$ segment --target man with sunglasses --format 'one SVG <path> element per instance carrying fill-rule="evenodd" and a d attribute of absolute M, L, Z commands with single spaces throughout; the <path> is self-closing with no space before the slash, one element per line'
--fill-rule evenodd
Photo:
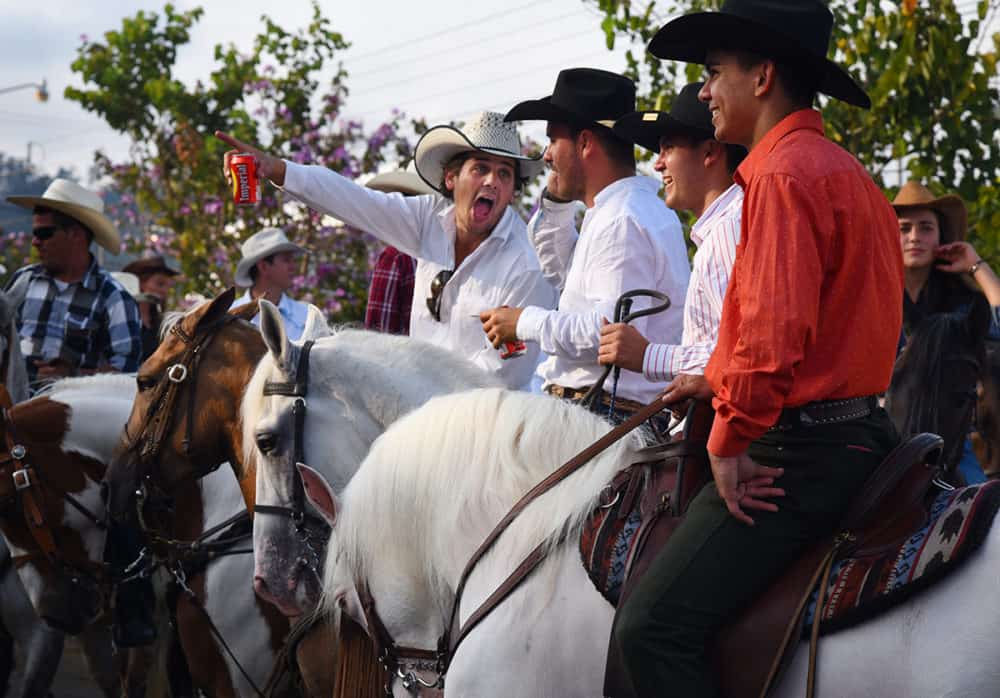
<path fill-rule="evenodd" d="M 10 280 L 7 290 L 16 300 L 21 349 L 26 361 L 29 379 L 34 387 L 66 376 L 108 371 L 134 372 L 138 369 L 141 355 L 141 326 L 138 307 L 130 294 L 106 271 L 100 267 L 89 249 L 92 241 L 116 255 L 120 250 L 120 237 L 115 225 L 103 214 L 103 202 L 99 195 L 65 179 L 55 179 L 42 196 L 11 196 L 8 201 L 33 211 L 33 245 L 41 262 L 21 269 Z"/>
<path fill-rule="evenodd" d="M 417 260 L 409 335 L 449 349 L 500 378 L 508 388 L 521 389 L 529 385 L 539 358 L 537 345 L 522 353 L 500 353 L 485 340 L 478 318 L 482 311 L 501 305 L 553 307 L 556 298 L 527 239 L 524 221 L 509 205 L 520 185 L 542 170 L 540 160 L 523 156 L 517 130 L 498 113 L 482 112 L 460 129 L 445 124 L 428 130 L 417 144 L 414 159 L 418 175 L 441 195 L 404 196 L 400 193 L 384 193 L 363 187 L 324 167 L 298 165 L 266 154 L 221 132 L 215 135 L 233 147 L 256 155 L 260 174 L 316 210 L 329 214 L 355 228 L 368 231 Z"/>

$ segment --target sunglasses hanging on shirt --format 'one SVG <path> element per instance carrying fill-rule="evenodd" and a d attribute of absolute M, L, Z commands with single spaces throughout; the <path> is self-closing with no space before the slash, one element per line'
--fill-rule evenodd
<path fill-rule="evenodd" d="M 426 299 L 427 307 L 431 315 L 436 321 L 440 322 L 441 318 L 441 300 L 443 291 L 445 286 L 453 275 L 454 271 L 445 269 L 440 272 L 435 276 L 430 285 L 430 296 Z"/>

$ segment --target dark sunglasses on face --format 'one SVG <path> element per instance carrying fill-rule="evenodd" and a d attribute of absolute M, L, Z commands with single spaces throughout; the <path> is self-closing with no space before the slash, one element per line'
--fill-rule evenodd
<path fill-rule="evenodd" d="M 41 226 L 34 228 L 32 232 L 33 236 L 39 240 L 44 241 L 49 239 L 62 228 L 58 227 L 60 226 L 50 225 L 48 226 Z"/>
<path fill-rule="evenodd" d="M 452 270 L 442 270 L 433 279 L 430 286 L 430 295 L 426 300 L 428 309 L 434 319 L 440 322 L 441 318 L 441 299 L 444 288 L 454 273 Z"/>

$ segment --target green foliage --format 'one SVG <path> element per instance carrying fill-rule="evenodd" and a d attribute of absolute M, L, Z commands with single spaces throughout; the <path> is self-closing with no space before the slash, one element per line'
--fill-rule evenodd
<path fill-rule="evenodd" d="M 982 255 L 997 264 L 1000 260 L 1000 99 L 996 85 L 1000 34 L 979 39 L 981 24 L 1000 1 L 979 2 L 975 19 L 966 23 L 957 11 L 954 0 L 904 0 L 890 3 L 871 0 L 833 0 L 829 3 L 835 15 L 833 57 L 866 87 L 874 106 L 868 112 L 831 100 L 820 100 L 828 135 L 858 157 L 884 188 L 908 177 L 920 179 L 939 192 L 958 192 L 970 206 L 971 240 Z M 605 13 L 605 40 L 610 49 L 617 40 L 631 41 L 626 74 L 638 82 L 642 94 L 641 109 L 659 104 L 666 110 L 678 86 L 703 76 L 701 67 L 660 61 L 645 51 L 645 46 L 668 17 L 703 9 L 717 9 L 721 2 L 702 0 L 653 0 L 641 6 L 629 0 L 587 0 Z"/>
<path fill-rule="evenodd" d="M 297 295 L 320 306 L 336 321 L 358 320 L 363 316 L 371 238 L 327 221 L 263 182 L 263 199 L 257 207 L 235 207 L 222 175 L 222 155 L 228 147 L 210 134 L 219 129 L 301 163 L 324 164 L 351 178 L 375 170 L 388 159 L 406 161 L 411 155 L 411 146 L 399 133 L 403 120 L 401 113 L 369 133 L 361 123 L 340 119 L 340 109 L 347 95 L 346 74 L 339 66 L 329 83 L 321 86 L 318 73 L 331 66 L 347 44 L 314 2 L 312 19 L 306 27 L 291 32 L 266 16 L 248 54 L 231 45 L 216 45 L 212 70 L 205 80 L 188 86 L 173 75 L 178 50 L 189 42 L 191 30 L 204 13 L 200 8 L 180 12 L 167 4 L 162 14 L 142 12 L 123 20 L 119 29 L 106 32 L 100 41 L 83 41 L 72 67 L 84 86 L 66 88 L 66 95 L 131 139 L 130 155 L 126 162 L 113 162 L 99 152 L 96 157 L 100 173 L 111 177 L 112 189 L 123 192 L 121 205 L 111 210 L 123 227 L 130 226 L 146 233 L 128 243 L 134 251 L 146 246 L 178 257 L 186 277 L 181 289 L 210 295 L 231 283 L 241 241 L 264 226 L 277 225 L 314 253 L 296 281 Z"/>

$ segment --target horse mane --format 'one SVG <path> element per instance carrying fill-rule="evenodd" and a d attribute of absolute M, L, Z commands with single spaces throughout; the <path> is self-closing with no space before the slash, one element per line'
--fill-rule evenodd
<path fill-rule="evenodd" d="M 324 604 L 331 604 L 339 562 L 347 565 L 355 580 L 370 579 L 374 561 L 385 561 L 389 550 L 406 558 L 393 560 L 394 570 L 406 570 L 430 580 L 437 599 L 449 598 L 468 554 L 523 494 L 584 448 L 608 432 L 610 423 L 578 406 L 548 396 L 492 388 L 436 397 L 393 424 L 376 442 L 343 494 L 329 545 L 324 578 Z M 511 568 L 541 542 L 554 549 L 568 534 L 571 539 L 598 502 L 602 489 L 645 442 L 644 432 L 636 431 L 604 451 L 558 486 L 534 501 L 501 537 L 491 554 Z"/>
<path fill-rule="evenodd" d="M 451 391 L 499 385 L 499 379 L 487 373 L 471 362 L 445 349 L 406 336 L 385 334 L 348 326 L 331 327 L 332 334 L 316 339 L 310 358 L 310 391 L 318 394 L 350 397 L 351 401 L 365 405 L 374 413 L 380 412 L 373 405 L 378 402 L 399 401 L 399 394 L 380 394 L 372 387 L 387 382 L 385 376 L 404 376 L 410 385 L 426 384 L 449 387 Z M 256 456 L 255 426 L 259 421 L 265 406 L 264 383 L 268 380 L 291 380 L 296 369 L 302 345 L 293 343 L 283 366 L 268 351 L 259 363 L 244 393 L 241 409 L 244 461 L 254 463 Z"/>
<path fill-rule="evenodd" d="M 116 393 L 135 394 L 135 374 L 111 373 L 100 373 L 95 375 L 62 378 L 45 386 L 36 393 L 35 397 L 46 396 L 56 400 L 59 395 L 71 392 L 105 390 Z"/>
<path fill-rule="evenodd" d="M 160 325 L 158 332 L 158 338 L 161 343 L 173 327 L 185 317 L 188 313 L 181 311 L 167 311 L 162 314 Z"/>

